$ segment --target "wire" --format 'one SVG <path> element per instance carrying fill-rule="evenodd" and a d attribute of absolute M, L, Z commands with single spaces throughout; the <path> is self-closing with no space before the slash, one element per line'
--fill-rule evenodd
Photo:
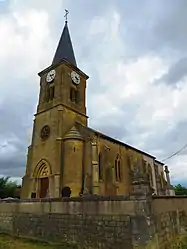
<path fill-rule="evenodd" d="M 165 161 L 177 155 L 187 147 L 187 144 L 185 145 L 179 150 L 168 157 L 162 160 L 163 161 Z"/>

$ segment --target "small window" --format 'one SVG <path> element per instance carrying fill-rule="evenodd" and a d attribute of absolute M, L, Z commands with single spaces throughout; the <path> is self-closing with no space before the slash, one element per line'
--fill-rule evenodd
<path fill-rule="evenodd" d="M 72 87 L 71 89 L 70 87 L 70 100 L 75 103 L 79 103 L 79 99 L 80 95 L 79 97 L 79 91 L 76 89 Z"/>
<path fill-rule="evenodd" d="M 118 181 L 121 181 L 121 163 L 119 159 L 118 162 Z"/>
<path fill-rule="evenodd" d="M 115 161 L 115 178 L 117 182 L 118 180 L 118 171 L 117 166 L 118 168 L 117 163 L 117 158 Z"/>
<path fill-rule="evenodd" d="M 55 91 L 54 86 L 51 86 L 49 89 L 49 99 L 52 100 L 54 99 L 54 94 L 55 92 L 54 93 L 54 89 Z"/>
<path fill-rule="evenodd" d="M 70 99 L 73 103 L 74 97 L 74 88 L 70 88 Z"/>
<path fill-rule="evenodd" d="M 47 102 L 48 102 L 50 97 L 50 93 L 49 86 L 47 84 L 46 91 L 46 99 L 45 97 L 46 101 Z"/>
<path fill-rule="evenodd" d="M 73 102 L 75 102 L 76 96 L 75 97 L 76 93 L 76 90 L 74 88 L 70 88 L 70 100 Z"/>
<path fill-rule="evenodd" d="M 75 92 L 75 101 L 78 105 L 80 96 L 79 94 L 79 91 L 77 89 Z"/>
<path fill-rule="evenodd" d="M 142 168 L 143 174 L 146 174 L 146 162 L 143 158 L 142 160 Z"/>
<path fill-rule="evenodd" d="M 153 182 L 152 169 L 150 164 L 148 164 L 148 175 L 150 186 L 153 186 Z"/>
<path fill-rule="evenodd" d="M 103 180 L 103 174 L 102 161 L 102 155 L 103 154 L 99 153 L 98 164 L 99 162 L 99 180 Z"/>

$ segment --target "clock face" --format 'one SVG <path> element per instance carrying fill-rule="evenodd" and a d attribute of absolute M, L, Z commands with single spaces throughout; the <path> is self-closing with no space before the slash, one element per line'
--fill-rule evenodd
<path fill-rule="evenodd" d="M 46 79 L 46 81 L 50 83 L 51 82 L 53 81 L 56 75 L 56 71 L 54 69 L 49 72 L 48 73 Z"/>
<path fill-rule="evenodd" d="M 76 84 L 79 84 L 80 82 L 80 78 L 79 74 L 74 71 L 71 72 L 71 77 L 72 81 Z"/>

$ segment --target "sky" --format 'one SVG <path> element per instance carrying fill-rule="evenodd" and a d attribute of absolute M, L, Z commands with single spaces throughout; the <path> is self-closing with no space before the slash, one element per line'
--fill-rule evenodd
<path fill-rule="evenodd" d="M 166 158 L 184 146 L 187 142 L 187 24 L 187 0 L 181 0 L 109 0 L 105 1 L 91 0 L 0 0 L 0 175 L 8 175 L 19 181 L 25 172 L 26 156 L 32 132 L 32 126 L 38 98 L 39 88 L 39 78 L 37 74 L 51 64 L 64 24 L 64 9 L 69 9 L 68 23 L 78 67 L 89 76 L 87 91 L 87 110 L 89 118 L 89 126 L 155 156 L 160 160 Z M 187 148 L 180 153 L 166 162 L 169 167 L 173 184 L 181 183 L 187 185 Z"/>

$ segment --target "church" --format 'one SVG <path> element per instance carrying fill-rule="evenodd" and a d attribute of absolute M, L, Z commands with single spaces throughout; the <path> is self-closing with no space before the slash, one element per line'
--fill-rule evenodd
<path fill-rule="evenodd" d="M 132 190 L 133 174 L 135 166 L 144 178 L 146 178 L 151 190 L 154 195 L 173 195 L 172 185 L 171 187 L 168 167 L 158 160 L 152 155 L 131 146 L 108 136 L 88 127 L 88 118 L 86 110 L 86 89 L 88 77 L 85 73 L 78 68 L 71 40 L 67 22 L 66 20 L 60 40 L 51 65 L 38 74 L 40 77 L 40 90 L 38 103 L 33 126 L 33 130 L 31 144 L 28 148 L 27 161 L 25 174 L 22 181 L 22 187 L 21 198 L 49 198 L 72 197 L 90 194 L 91 195 L 109 196 L 124 195 L 129 196 Z"/>

